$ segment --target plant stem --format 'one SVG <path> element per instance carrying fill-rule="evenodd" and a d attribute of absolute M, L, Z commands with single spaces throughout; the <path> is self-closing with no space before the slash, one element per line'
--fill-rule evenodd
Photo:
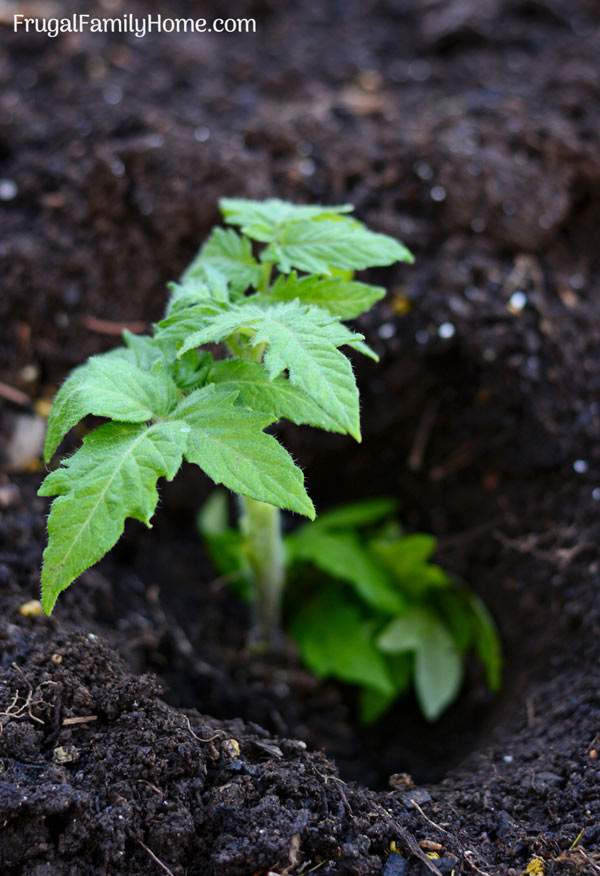
<path fill-rule="evenodd" d="M 251 639 L 255 646 L 276 650 L 281 647 L 283 640 L 281 624 L 282 595 L 285 582 L 284 551 L 281 529 L 281 513 L 277 507 L 246 497 L 239 497 L 242 513 L 240 523 L 241 529 L 247 540 L 248 550 L 248 557 L 254 580 L 254 622 Z"/>
<path fill-rule="evenodd" d="M 249 563 L 254 581 L 254 621 L 251 633 L 251 642 L 255 647 L 272 650 L 280 650 L 284 641 L 281 623 L 283 589 L 285 584 L 285 561 L 280 508 L 240 495 L 240 529 L 246 538 Z M 247 342 L 238 352 L 241 358 L 254 362 L 261 362 L 265 344 L 251 346 L 251 342 Z M 268 291 L 273 267 L 272 263 L 264 263 L 258 289 L 262 293 Z"/>
<path fill-rule="evenodd" d="M 265 262 L 262 266 L 262 272 L 257 288 L 259 292 L 264 292 L 268 291 L 273 267 L 273 263 Z"/>

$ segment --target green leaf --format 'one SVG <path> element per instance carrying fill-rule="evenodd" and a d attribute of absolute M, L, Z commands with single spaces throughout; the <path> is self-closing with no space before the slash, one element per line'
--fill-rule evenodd
<path fill-rule="evenodd" d="M 361 339 L 361 335 L 353 333 L 323 310 L 293 302 L 262 306 L 251 302 L 238 305 L 225 312 L 213 316 L 206 327 L 189 335 L 182 345 L 180 353 L 207 343 L 221 341 L 233 334 L 240 332 L 250 337 L 253 346 L 265 345 L 264 363 L 270 377 L 275 378 L 287 369 L 291 383 L 306 392 L 336 423 L 339 429 L 360 440 L 358 391 L 350 362 L 337 348 Z"/>
<path fill-rule="evenodd" d="M 275 301 L 292 301 L 296 299 L 304 303 L 319 306 L 340 319 L 344 320 L 353 319 L 369 309 L 378 301 L 385 297 L 385 289 L 363 283 L 345 280 L 335 277 L 318 277 L 310 276 L 299 279 L 293 271 L 289 276 L 279 276 L 267 294 L 269 299 Z"/>
<path fill-rule="evenodd" d="M 308 205 L 297 205 L 277 199 L 269 199 L 262 201 L 256 201 L 238 198 L 223 198 L 219 203 L 221 211 L 227 223 L 242 226 L 242 231 L 249 236 L 260 241 L 266 242 L 270 241 L 281 223 L 292 220 L 310 220 L 325 216 L 351 212 L 354 208 L 349 204 L 334 206 Z"/>
<path fill-rule="evenodd" d="M 471 595 L 470 600 L 474 618 L 475 648 L 486 670 L 487 684 L 492 691 L 496 691 L 501 687 L 502 664 L 502 651 L 498 632 L 493 619 L 487 608 L 480 598 L 475 595 Z"/>
<path fill-rule="evenodd" d="M 347 529 L 358 528 L 372 525 L 389 516 L 397 509 L 398 504 L 396 500 L 390 498 L 383 497 L 379 498 L 369 499 L 336 507 L 328 511 L 319 514 L 318 519 L 311 525 L 323 529 Z"/>
<path fill-rule="evenodd" d="M 328 574 L 351 584 L 355 591 L 367 604 L 380 611 L 393 614 L 404 610 L 406 606 L 405 600 L 394 588 L 389 576 L 386 571 L 363 545 L 355 534 L 350 532 L 335 532 L 323 530 L 318 524 L 303 527 L 285 541 L 290 562 L 309 562 Z"/>
<path fill-rule="evenodd" d="M 366 688 L 361 691 L 360 700 L 360 711 L 361 721 L 368 724 L 378 720 L 391 706 L 398 697 L 408 689 L 412 678 L 413 664 L 409 654 L 387 656 L 386 664 L 393 683 L 393 691 L 386 694 L 371 688 Z"/>
<path fill-rule="evenodd" d="M 272 417 L 235 405 L 237 394 L 211 385 L 195 391 L 180 403 L 172 416 L 186 422 L 191 429 L 185 455 L 187 460 L 198 465 L 218 484 L 223 484 L 232 491 L 281 508 L 285 508 L 313 519 L 315 515 L 314 507 L 305 490 L 303 473 L 295 464 L 288 453 L 273 437 L 262 430 L 272 422 Z"/>
<path fill-rule="evenodd" d="M 109 423 L 101 426 L 85 438 L 82 447 L 46 478 L 39 490 L 40 496 L 57 496 L 52 505 L 48 523 L 49 543 L 44 553 L 42 576 L 42 603 L 45 613 L 51 613 L 60 592 L 67 588 L 80 574 L 106 554 L 122 534 L 126 518 L 131 517 L 149 525 L 158 500 L 156 484 L 159 477 L 173 478 L 181 464 L 188 428 L 182 422 L 162 422 L 151 426 L 115 423 Z"/>
<path fill-rule="evenodd" d="M 204 299 L 196 303 L 185 302 L 171 310 L 166 317 L 155 326 L 156 333 L 155 337 L 157 343 L 175 348 L 180 346 L 187 338 L 203 329 L 219 316 L 228 313 L 227 307 L 222 304 L 211 299 Z M 197 345 L 191 344 L 188 349 Z"/>
<path fill-rule="evenodd" d="M 395 654 L 418 650 L 427 639 L 433 623 L 437 622 L 432 617 L 430 613 L 423 609 L 414 607 L 407 610 L 388 624 L 378 638 L 378 646 L 387 653 Z"/>
<path fill-rule="evenodd" d="M 415 663 L 415 690 L 421 707 L 426 718 L 431 721 L 436 720 L 440 715 L 456 698 L 460 690 L 463 676 L 463 662 L 450 636 L 441 624 L 433 624 L 426 643 L 417 651 Z"/>
<path fill-rule="evenodd" d="M 286 377 L 280 376 L 270 379 L 264 367 L 257 363 L 238 360 L 224 360 L 213 363 L 208 374 L 207 382 L 213 382 L 224 388 L 239 391 L 238 401 L 245 406 L 272 416 L 273 420 L 284 418 L 298 425 L 306 424 L 332 432 L 344 432 L 341 426 L 303 390 L 291 383 Z"/>
<path fill-rule="evenodd" d="M 330 274 L 332 268 L 337 268 L 357 270 L 377 266 L 390 265 L 399 261 L 413 262 L 413 257 L 404 245 L 388 236 L 372 232 L 356 221 L 337 217 L 337 219 L 303 220 L 287 222 L 280 226 L 274 239 L 261 254 L 261 260 L 275 263 L 283 273 L 288 273 L 294 268 L 309 273 Z"/>
<path fill-rule="evenodd" d="M 360 611 L 335 588 L 325 588 L 315 597 L 304 604 L 293 619 L 291 632 L 298 645 L 303 660 L 314 673 L 321 677 L 335 677 L 344 681 L 372 688 L 385 695 L 393 693 L 394 688 L 384 660 L 374 643 L 371 625 L 363 617 Z"/>
<path fill-rule="evenodd" d="M 177 402 L 176 386 L 164 369 L 148 371 L 138 367 L 124 355 L 110 357 L 102 356 L 94 357 L 73 372 L 58 391 L 50 413 L 44 451 L 45 460 L 49 460 L 66 433 L 84 417 L 91 414 L 130 423 L 143 422 L 153 418 L 167 415 Z"/>
<path fill-rule="evenodd" d="M 149 371 L 156 367 L 157 362 L 165 362 L 166 358 L 163 348 L 159 345 L 153 337 L 146 335 L 138 335 L 126 330 L 123 333 L 123 340 L 126 347 L 122 351 L 129 360 L 134 362 L 138 367 L 145 371 Z"/>
<path fill-rule="evenodd" d="M 436 539 L 432 536 L 424 534 L 414 534 L 391 540 L 382 539 L 373 541 L 372 546 L 375 553 L 395 576 L 402 590 L 411 595 L 417 597 L 421 596 L 428 591 L 447 588 L 451 585 L 451 580 L 447 573 L 439 566 L 429 563 L 429 559 L 434 552 L 437 544 Z"/>
<path fill-rule="evenodd" d="M 463 667 L 461 657 L 449 633 L 434 615 L 421 608 L 412 608 L 392 621 L 379 636 L 378 645 L 384 652 L 394 654 L 409 652 L 415 652 L 415 688 L 420 705 L 426 717 L 434 721 L 456 696 L 459 690 L 462 679 Z"/>
<path fill-rule="evenodd" d="M 231 229 L 216 228 L 201 249 L 197 256 L 184 274 L 184 280 L 198 275 L 205 276 L 203 272 L 207 268 L 216 270 L 227 280 L 234 294 L 242 293 L 249 287 L 256 286 L 261 276 L 262 268 L 254 258 L 250 241 Z"/>
<path fill-rule="evenodd" d="M 467 652 L 473 643 L 475 634 L 475 625 L 471 603 L 471 595 L 462 589 L 450 588 L 436 594 L 435 606 L 439 606 L 439 612 L 450 632 L 457 648 L 463 654 Z"/>
<path fill-rule="evenodd" d="M 222 301 L 227 300 L 225 291 L 225 298 L 217 297 L 216 300 L 208 285 L 204 280 L 197 277 L 192 277 L 180 283 L 169 283 L 168 287 L 171 294 L 169 300 L 167 308 L 167 315 L 170 315 L 184 308 L 214 300 Z"/>

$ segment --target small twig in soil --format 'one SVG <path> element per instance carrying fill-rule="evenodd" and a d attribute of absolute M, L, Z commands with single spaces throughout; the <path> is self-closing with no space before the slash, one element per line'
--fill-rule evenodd
<path fill-rule="evenodd" d="M 126 330 L 136 334 L 140 334 L 144 332 L 147 326 L 145 322 L 138 321 L 128 322 L 119 322 L 98 318 L 91 315 L 85 315 L 81 317 L 81 324 L 90 331 L 100 334 L 112 336 L 120 336 Z"/>
<path fill-rule="evenodd" d="M 415 800 L 411 798 L 410 802 L 428 824 L 445 835 L 449 835 L 447 830 L 433 821 L 433 820 L 428 817 L 420 806 Z"/>
<path fill-rule="evenodd" d="M 138 838 L 135 838 L 140 845 L 150 856 L 154 860 L 157 865 L 161 867 L 163 871 L 171 876 L 174 876 L 173 872 L 169 869 L 167 865 L 159 859 L 156 855 L 143 841 Z"/>
<path fill-rule="evenodd" d="M 474 862 L 471 858 L 476 855 L 474 851 L 468 850 L 464 850 L 462 854 L 463 854 L 464 859 L 471 867 L 474 871 L 482 876 L 490 876 L 492 875 L 488 872 L 480 869 Z"/>
<path fill-rule="evenodd" d="M 89 715 L 87 716 L 83 716 L 69 717 L 65 718 L 62 722 L 62 726 L 68 726 L 79 725 L 98 720 L 98 715 Z"/>
<path fill-rule="evenodd" d="M 418 858 L 429 871 L 437 876 L 442 876 L 441 872 L 429 857 L 423 852 L 416 839 L 409 831 L 404 828 L 400 828 L 396 826 L 395 831 L 401 842 L 405 847 L 414 857 Z"/>
<path fill-rule="evenodd" d="M 471 857 L 475 855 L 475 852 L 465 849 L 459 842 L 456 837 L 452 835 L 444 828 L 429 818 L 417 802 L 413 798 L 409 801 L 429 825 L 443 834 L 452 838 L 456 843 L 462 856 L 473 870 L 482 876 L 490 876 L 490 874 L 478 868 L 471 858 Z"/>
<path fill-rule="evenodd" d="M 417 472 L 421 470 L 423 463 L 425 453 L 436 418 L 439 406 L 437 401 L 430 404 L 425 410 L 419 422 L 408 458 L 408 468 L 412 471 Z"/>
<path fill-rule="evenodd" d="M 458 449 L 455 453 L 451 454 L 445 462 L 431 469 L 430 474 L 430 480 L 434 482 L 438 482 L 445 479 L 448 475 L 455 474 L 467 467 L 471 460 L 472 456 L 472 445 L 468 444 Z"/>
<path fill-rule="evenodd" d="M 186 715 L 182 715 L 183 719 L 187 722 L 188 729 L 193 738 L 199 742 L 204 743 L 209 743 L 215 741 L 216 739 L 226 737 L 227 735 L 224 731 L 220 730 L 215 732 L 212 736 L 206 739 L 198 736 L 191 727 L 191 723 L 189 717 Z"/>
<path fill-rule="evenodd" d="M 22 407 L 29 407 L 31 404 L 31 400 L 29 396 L 20 390 L 7 384 L 0 382 L 0 397 Z"/>

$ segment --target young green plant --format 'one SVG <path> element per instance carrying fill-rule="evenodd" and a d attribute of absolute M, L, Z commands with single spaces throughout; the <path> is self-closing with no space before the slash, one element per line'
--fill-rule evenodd
<path fill-rule="evenodd" d="M 341 348 L 349 348 L 377 360 L 361 334 L 344 326 L 384 296 L 383 288 L 354 280 L 354 271 L 413 260 L 409 251 L 397 240 L 371 231 L 349 215 L 353 207 L 293 205 L 276 199 L 261 202 L 226 198 L 219 203 L 228 229 L 216 227 L 178 283 L 172 284 L 166 315 L 147 337 L 124 333 L 124 346 L 93 358 L 73 372 L 57 393 L 49 418 L 44 457 L 49 461 L 68 431 L 89 414 L 107 421 L 87 434 L 80 448 L 44 479 L 39 495 L 54 497 L 48 521 L 48 541 L 42 568 L 42 606 L 50 614 L 61 591 L 110 550 L 122 534 L 127 517 L 150 525 L 158 501 L 157 480 L 174 478 L 184 459 L 199 466 L 213 481 L 238 494 L 254 591 L 256 640 L 271 646 L 279 639 L 284 570 L 280 510 L 285 508 L 314 520 L 315 508 L 305 489 L 303 473 L 276 438 L 264 430 L 281 419 L 349 435 L 360 442 L 359 395 L 351 363 Z"/>
<path fill-rule="evenodd" d="M 285 622 L 305 664 L 317 676 L 336 679 L 359 688 L 361 719 L 367 723 L 377 719 L 412 686 L 426 719 L 435 720 L 455 700 L 461 688 L 468 653 L 475 653 L 483 666 L 487 686 L 493 691 L 499 689 L 502 663 L 500 643 L 495 624 L 482 601 L 431 560 L 437 544 L 433 536 L 422 533 L 405 534 L 395 516 L 396 502 L 381 498 L 338 507 L 321 514 L 317 520 L 299 526 L 285 538 L 286 592 Z M 243 533 L 229 527 L 227 496 L 216 490 L 199 513 L 198 524 L 216 566 L 244 597 L 252 590 L 247 545 Z"/>

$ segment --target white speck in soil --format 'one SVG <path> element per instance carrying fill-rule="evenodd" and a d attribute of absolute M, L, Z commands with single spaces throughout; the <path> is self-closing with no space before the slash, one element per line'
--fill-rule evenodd
<path fill-rule="evenodd" d="M 315 163 L 311 158 L 306 158 L 299 161 L 297 166 L 299 172 L 302 176 L 309 177 L 315 174 L 316 167 Z"/>
<path fill-rule="evenodd" d="M 437 331 L 439 337 L 445 340 L 450 339 L 455 336 L 456 330 L 454 324 L 450 322 L 445 322 L 440 324 Z"/>
<path fill-rule="evenodd" d="M 595 487 L 592 491 L 592 497 L 594 501 L 600 502 L 600 487 Z"/>
<path fill-rule="evenodd" d="M 575 274 L 570 277 L 570 284 L 574 289 L 580 290 L 584 288 L 585 284 L 585 276 L 581 274 Z"/>
<path fill-rule="evenodd" d="M 510 297 L 508 305 L 508 309 L 514 314 L 519 314 L 526 306 L 528 302 L 527 295 L 521 290 L 517 290 Z"/>
<path fill-rule="evenodd" d="M 578 474 L 583 474 L 587 473 L 589 469 L 589 465 L 587 461 L 582 459 L 577 459 L 573 464 L 574 471 Z"/>
<path fill-rule="evenodd" d="M 381 339 L 386 340 L 391 339 L 396 333 L 396 328 L 394 324 L 390 322 L 385 322 L 380 325 L 378 329 L 378 334 Z"/>
<path fill-rule="evenodd" d="M 207 142 L 210 138 L 211 134 L 210 129 L 206 126 L 200 126 L 194 129 L 194 139 L 198 142 L 202 143 Z"/>
<path fill-rule="evenodd" d="M 443 202 L 446 198 L 446 191 L 444 187 L 440 185 L 436 185 L 431 188 L 430 193 L 431 199 L 435 202 Z"/>
<path fill-rule="evenodd" d="M 427 162 L 423 161 L 417 161 L 414 166 L 414 170 L 418 177 L 422 180 L 427 181 L 433 179 L 433 169 Z"/>
<path fill-rule="evenodd" d="M 119 86 L 113 85 L 106 88 L 103 93 L 103 99 L 108 105 L 115 106 L 121 102 L 123 95 L 122 89 Z"/>
<path fill-rule="evenodd" d="M 125 172 L 125 165 L 120 159 L 116 157 L 112 157 L 110 161 L 110 169 L 112 173 L 115 177 L 120 177 L 124 176 Z"/>
<path fill-rule="evenodd" d="M 9 179 L 0 179 L 0 200 L 6 202 L 14 199 L 18 193 L 18 188 L 15 182 Z"/>
<path fill-rule="evenodd" d="M 513 761 L 513 756 L 509 754 L 507 754 L 503 756 L 503 761 L 507 764 L 511 764 Z"/>
<path fill-rule="evenodd" d="M 429 341 L 430 337 L 428 330 L 420 330 L 415 333 L 415 338 L 418 344 L 422 345 L 426 345 Z"/>

